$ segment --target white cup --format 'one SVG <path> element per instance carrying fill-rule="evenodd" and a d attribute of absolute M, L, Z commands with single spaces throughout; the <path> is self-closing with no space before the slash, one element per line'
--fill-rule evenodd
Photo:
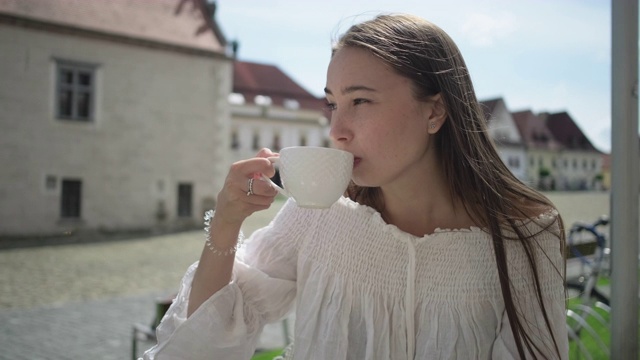
<path fill-rule="evenodd" d="M 279 169 L 282 188 L 264 176 L 281 194 L 294 199 L 298 206 L 306 208 L 328 208 L 344 194 L 351 179 L 353 167 L 353 154 L 341 150 L 321 147 L 297 146 L 280 149 L 279 157 L 269 158 Z"/>

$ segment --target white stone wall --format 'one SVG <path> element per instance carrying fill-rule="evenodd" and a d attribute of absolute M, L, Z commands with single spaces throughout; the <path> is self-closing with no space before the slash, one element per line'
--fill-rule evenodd
<path fill-rule="evenodd" d="M 0 234 L 51 234 L 85 228 L 125 229 L 142 228 L 156 225 L 156 213 L 159 201 L 165 201 L 169 225 L 176 222 L 177 183 L 188 182 L 193 184 L 193 221 L 199 222 L 204 198 L 214 198 L 223 181 L 229 160 L 229 129 L 230 116 L 227 98 L 231 90 L 231 60 L 204 57 L 86 38 L 81 36 L 52 33 L 0 24 L 0 182 Z M 54 107 L 56 59 L 78 61 L 97 65 L 95 121 L 88 123 L 56 120 Z M 82 179 L 82 216 L 80 221 L 60 220 L 61 181 L 64 177 Z M 47 175 L 57 178 L 56 189 L 47 190 L 44 183 Z"/>
<path fill-rule="evenodd" d="M 525 181 L 527 169 L 526 154 L 522 147 L 518 147 L 498 146 L 497 148 L 499 155 L 501 159 L 507 166 L 513 174 L 515 176 L 522 181 Z"/>
<path fill-rule="evenodd" d="M 501 158 L 515 176 L 521 180 L 525 180 L 526 176 L 526 152 L 524 146 L 518 146 L 514 144 L 523 144 L 522 139 L 510 112 L 503 101 L 499 101 L 493 110 L 488 126 L 488 133 L 496 144 L 497 150 Z"/>
<path fill-rule="evenodd" d="M 602 173 L 602 155 L 596 152 L 570 151 L 555 151 L 540 149 L 535 149 L 528 152 L 527 168 L 527 179 L 530 184 L 537 187 L 540 185 L 540 179 L 539 172 L 541 167 L 547 168 L 550 172 L 550 176 L 547 180 L 547 186 L 551 186 L 551 181 L 553 181 L 553 189 L 558 190 L 598 190 L 604 185 L 593 181 L 597 175 Z M 574 168 L 574 161 L 576 165 Z"/>
<path fill-rule="evenodd" d="M 556 182 L 553 186 L 557 187 L 558 185 L 556 178 L 561 171 L 562 163 L 560 160 L 560 152 L 544 149 L 530 149 L 527 154 L 528 155 L 525 163 L 527 170 L 527 174 L 526 179 L 527 183 L 534 187 L 540 187 L 540 168 L 547 168 L 551 173 L 547 181 L 551 181 L 552 178 Z M 552 184 L 548 182 L 547 186 L 552 186 Z"/>
<path fill-rule="evenodd" d="M 602 154 L 595 152 L 587 152 L 566 150 L 560 153 L 558 157 L 559 169 L 556 174 L 557 190 L 598 190 L 601 184 L 594 183 L 594 179 L 597 175 L 602 173 Z"/>
<path fill-rule="evenodd" d="M 505 106 L 504 102 L 500 101 L 496 105 L 491 116 L 488 129 L 490 136 L 498 142 L 505 142 L 522 144 L 522 140 L 517 127 L 509 111 Z"/>

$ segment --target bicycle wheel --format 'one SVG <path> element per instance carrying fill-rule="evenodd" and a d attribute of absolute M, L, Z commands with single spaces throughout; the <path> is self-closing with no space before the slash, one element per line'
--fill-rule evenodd
<path fill-rule="evenodd" d="M 569 300 L 574 299 L 581 299 L 585 291 L 584 283 L 576 281 L 568 281 L 567 284 L 567 295 Z M 589 299 L 601 302 L 607 305 L 610 305 L 608 297 L 601 292 L 597 288 L 593 288 L 589 296 Z"/>

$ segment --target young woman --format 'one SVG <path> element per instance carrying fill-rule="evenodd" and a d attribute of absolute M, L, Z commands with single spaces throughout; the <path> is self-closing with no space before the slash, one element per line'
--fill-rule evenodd
<path fill-rule="evenodd" d="M 267 157 L 275 155 L 265 148 L 255 158 L 233 164 L 219 198 L 201 260 L 187 271 L 177 298 L 158 330 L 159 344 L 145 354 L 146 359 L 250 359 L 262 326 L 283 316 L 295 305 L 295 348 L 286 355 L 295 359 L 452 359 L 567 358 L 564 289 L 564 233 L 560 216 L 547 198 L 519 182 L 501 161 L 486 130 L 486 124 L 462 56 L 451 38 L 434 24 L 409 15 L 383 15 L 352 27 L 336 43 L 328 70 L 325 93 L 331 114 L 331 136 L 335 147 L 354 153 L 353 178 L 347 195 L 327 210 L 301 209 L 289 200 L 270 225 L 254 233 L 241 254 L 234 257 L 242 221 L 253 212 L 269 207 L 277 192 L 255 176 L 275 174 Z"/>

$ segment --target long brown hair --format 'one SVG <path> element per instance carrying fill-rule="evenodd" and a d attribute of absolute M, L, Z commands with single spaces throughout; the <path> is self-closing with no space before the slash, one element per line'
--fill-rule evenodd
<path fill-rule="evenodd" d="M 527 233 L 518 220 L 532 218 L 532 208 L 553 208 L 553 204 L 543 195 L 518 180 L 501 160 L 487 131 L 487 124 L 475 94 L 471 79 L 461 53 L 453 41 L 442 29 L 423 19 L 409 15 L 380 15 L 373 19 L 352 26 L 334 45 L 333 53 L 343 47 L 354 47 L 366 49 L 392 67 L 398 74 L 412 80 L 414 96 L 421 101 L 440 93 L 447 110 L 447 119 L 436 135 L 436 150 L 449 185 L 450 198 L 462 200 L 467 212 L 474 222 L 484 227 L 491 234 L 503 299 L 520 357 L 525 359 L 525 348 L 532 355 L 539 349 L 525 329 L 524 320 L 519 317 L 510 283 L 505 250 L 506 241 L 517 240 L 524 250 L 532 271 L 532 281 L 548 332 L 553 340 L 556 354 L 560 357 L 560 350 L 553 334 L 543 298 L 534 256 L 537 243 L 531 240 L 536 234 Z M 360 187 L 352 183 L 347 192 L 353 200 L 373 207 L 382 212 L 384 207 L 379 188 Z M 559 252 L 564 249 L 565 238 L 561 217 L 558 216 L 560 247 Z M 564 277 L 564 269 L 557 269 L 559 276 Z M 542 231 L 547 231 L 549 224 Z"/>

